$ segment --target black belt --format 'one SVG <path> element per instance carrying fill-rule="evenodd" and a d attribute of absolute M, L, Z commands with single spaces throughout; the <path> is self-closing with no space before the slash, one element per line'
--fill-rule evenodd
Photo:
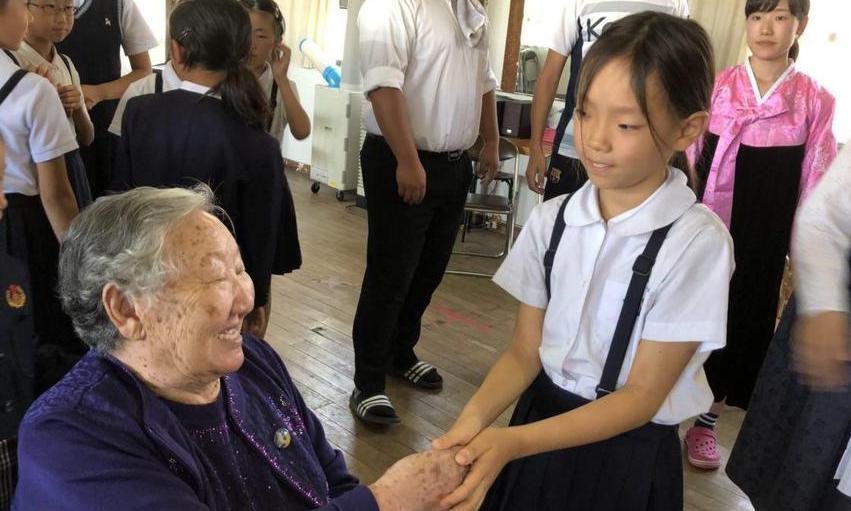
<path fill-rule="evenodd" d="M 19 193 L 10 193 L 6 195 L 7 203 L 9 208 L 22 208 L 27 207 L 27 208 L 36 206 L 41 207 L 40 196 L 38 195 L 32 195 L 32 196 Z"/>
<path fill-rule="evenodd" d="M 421 158 L 438 159 L 443 159 L 450 162 L 455 162 L 461 160 L 467 150 L 461 149 L 452 151 L 438 152 L 422 150 L 418 149 L 417 151 Z M 373 140 L 389 146 L 385 138 L 385 137 L 367 132 L 365 139 L 368 140 Z"/>

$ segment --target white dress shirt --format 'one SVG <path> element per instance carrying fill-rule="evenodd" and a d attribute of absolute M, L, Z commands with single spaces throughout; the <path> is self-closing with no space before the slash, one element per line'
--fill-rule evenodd
<path fill-rule="evenodd" d="M 0 106 L 0 134 L 6 146 L 6 169 L 3 190 L 6 194 L 17 193 L 30 196 L 39 195 L 36 164 L 50 161 L 78 148 L 75 136 L 69 125 L 56 89 L 48 80 L 33 73 L 28 73 Z M 5 84 L 14 73 L 20 69 L 4 52 L 0 52 L 0 84 Z"/>
<path fill-rule="evenodd" d="M 705 206 L 698 204 L 681 171 L 670 168 L 666 182 L 642 204 L 606 222 L 600 214 L 597 189 L 590 181 L 575 193 L 565 209 L 566 228 L 556 254 L 551 278 L 552 298 L 547 300 L 543 262 L 557 213 L 565 197 L 549 200 L 535 208 L 512 250 L 494 277 L 495 282 L 523 303 L 546 311 L 539 353 L 544 371 L 559 387 L 588 399 L 594 399 L 636 258 L 643 252 L 653 231 L 675 221 L 662 247 L 652 271 L 618 381 L 618 387 L 626 383 L 640 340 L 664 342 L 697 342 L 699 348 L 653 419 L 658 424 L 677 424 L 708 409 L 713 399 L 702 367 L 710 352 L 725 346 L 729 283 L 734 267 L 732 239 L 723 223 Z"/>
<path fill-rule="evenodd" d="M 415 142 L 418 149 L 439 152 L 467 149 L 475 143 L 479 130 L 483 95 L 495 89 L 497 83 L 489 62 L 487 27 L 473 47 L 460 25 L 449 0 L 366 0 L 359 13 L 360 55 L 365 93 L 380 87 L 398 88 L 404 95 Z M 374 134 L 382 134 L 371 105 L 368 101 L 365 110 L 365 123 L 367 131 Z"/>
<path fill-rule="evenodd" d="M 109 127 L 109 131 L 117 136 L 121 136 L 121 126 L 124 112 L 128 101 L 135 97 L 155 93 L 156 78 L 156 74 L 151 74 L 130 84 L 121 98 L 116 109 L 113 119 Z M 181 88 L 182 81 L 175 71 L 170 61 L 163 66 L 162 73 L 162 92 L 167 92 Z"/>

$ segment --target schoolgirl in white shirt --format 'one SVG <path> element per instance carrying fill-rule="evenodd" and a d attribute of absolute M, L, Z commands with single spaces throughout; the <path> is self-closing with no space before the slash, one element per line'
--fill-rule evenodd
<path fill-rule="evenodd" d="M 65 39 L 73 29 L 75 8 L 72 0 L 44 0 L 44 3 L 31 3 L 29 7 L 32 18 L 26 37 L 19 50 L 13 52 L 15 58 L 24 69 L 40 69 L 46 71 L 46 76 L 57 88 L 68 118 L 69 124 L 76 134 L 78 143 L 85 147 L 90 145 L 94 139 L 94 128 L 85 104 L 82 92 L 80 77 L 71 59 L 58 51 L 55 45 Z M 78 150 L 65 154 L 66 166 L 79 209 L 93 202 L 85 166 Z"/>
<path fill-rule="evenodd" d="M 6 169 L 2 187 L 9 205 L 0 224 L 0 252 L 26 264 L 31 279 L 33 319 L 37 337 L 36 391 L 42 391 L 56 383 L 86 350 L 75 334 L 69 318 L 64 314 L 55 292 L 59 243 L 78 210 L 66 169 L 64 155 L 79 148 L 55 87 L 42 76 L 22 70 L 5 51 L 0 51 L 0 134 L 6 145 L 5 163 Z M 26 33 L 34 3 L 23 0 L 0 0 L 0 50 L 18 50 Z"/>
<path fill-rule="evenodd" d="M 455 460 L 471 469 L 463 485 L 441 502 L 447 509 L 474 510 L 484 498 L 483 510 L 631 509 L 664 511 L 683 508 L 682 467 L 677 424 L 700 413 L 713 398 L 701 366 L 711 351 L 725 345 L 728 285 L 734 267 L 732 242 L 723 223 L 697 200 L 687 182 L 690 172 L 682 153 L 705 129 L 714 77 L 712 46 L 706 33 L 697 23 L 662 13 L 644 12 L 611 23 L 583 60 L 578 87 L 576 122 L 577 148 L 591 180 L 575 193 L 537 206 L 494 281 L 521 302 L 512 341 L 447 434 L 433 442 L 436 448 L 462 447 Z M 520 397 L 509 428 L 492 427 L 491 422 Z"/>
<path fill-rule="evenodd" d="M 291 57 L 291 49 L 282 42 L 286 27 L 283 16 L 274 0 L 241 0 L 242 5 L 249 11 L 252 25 L 252 48 L 248 66 L 258 79 L 263 90 L 270 99 L 270 107 L 272 111 L 268 132 L 282 142 L 285 128 L 289 125 L 293 137 L 298 140 L 305 139 L 311 132 L 310 120 L 300 103 L 295 83 L 288 79 L 287 75 Z"/>
<path fill-rule="evenodd" d="M 252 25 L 252 43 L 251 54 L 247 63 L 248 67 L 256 76 L 265 95 L 268 99 L 271 115 L 265 130 L 281 143 L 285 132 L 288 125 L 294 138 L 301 140 L 309 136 L 311 131 L 310 120 L 300 103 L 295 83 L 286 77 L 290 61 L 291 50 L 281 42 L 285 31 L 285 21 L 274 0 L 241 0 L 241 4 L 248 10 Z M 180 88 L 182 82 L 174 70 L 172 63 L 168 62 L 161 70 L 156 70 L 155 74 L 137 81 L 130 85 L 120 101 L 109 129 L 111 133 L 121 136 L 121 124 L 127 102 L 134 97 L 146 94 L 166 92 Z"/>

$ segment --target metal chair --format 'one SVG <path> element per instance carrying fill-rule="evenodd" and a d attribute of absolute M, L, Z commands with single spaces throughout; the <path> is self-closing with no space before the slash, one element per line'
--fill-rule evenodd
<path fill-rule="evenodd" d="M 514 159 L 513 173 L 499 171 L 493 180 L 507 183 L 508 189 L 508 196 L 479 193 L 475 191 L 469 193 L 465 205 L 465 225 L 461 240 L 462 244 L 466 240 L 466 236 L 469 226 L 469 218 L 472 213 L 491 214 L 506 216 L 506 226 L 505 243 L 503 249 L 497 253 L 491 253 L 455 250 L 452 254 L 497 259 L 504 257 L 512 247 L 514 235 L 514 220 L 516 211 L 517 193 L 517 185 L 519 177 L 519 151 L 515 144 L 501 136 L 499 146 L 499 163 Z M 468 151 L 475 167 L 479 165 L 479 153 L 483 143 L 480 137 L 475 146 Z M 447 270 L 446 274 L 486 277 L 490 277 L 494 274 L 456 270 Z"/>

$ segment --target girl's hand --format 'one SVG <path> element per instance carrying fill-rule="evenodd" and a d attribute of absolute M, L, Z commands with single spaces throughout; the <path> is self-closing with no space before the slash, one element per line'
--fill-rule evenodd
<path fill-rule="evenodd" d="M 490 427 L 484 430 L 456 454 L 455 461 L 462 466 L 470 466 L 470 471 L 461 486 L 440 501 L 441 507 L 455 511 L 474 511 L 479 508 L 488 490 L 507 463 L 518 456 L 516 441 L 510 429 Z"/>
<path fill-rule="evenodd" d="M 81 106 L 82 96 L 82 91 L 72 84 L 67 85 L 61 85 L 57 86 L 59 96 L 67 115 L 70 116 Z"/>
<path fill-rule="evenodd" d="M 450 449 L 454 447 L 464 447 L 480 433 L 484 427 L 480 422 L 462 415 L 445 434 L 432 441 L 432 448 L 436 450 L 443 450 Z"/>
<path fill-rule="evenodd" d="M 37 66 L 30 66 L 26 69 L 30 72 L 40 76 L 46 79 L 56 86 L 56 85 L 52 78 L 48 64 L 41 64 Z"/>
<path fill-rule="evenodd" d="M 847 313 L 831 311 L 809 316 L 802 316 L 798 318 L 793 337 L 793 347 L 795 367 L 806 384 L 817 390 L 836 390 L 849 385 L 849 361 L 851 361 L 851 339 L 849 339 L 849 319 Z"/>
<path fill-rule="evenodd" d="M 274 78 L 279 81 L 286 81 L 291 58 L 292 50 L 282 41 L 273 52 L 271 63 L 272 70 Z"/>

